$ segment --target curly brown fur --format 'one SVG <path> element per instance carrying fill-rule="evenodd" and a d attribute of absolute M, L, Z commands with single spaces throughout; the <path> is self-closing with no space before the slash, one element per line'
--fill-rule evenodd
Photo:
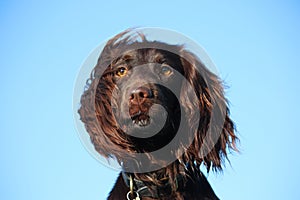
<path fill-rule="evenodd" d="M 215 171 L 221 170 L 228 151 L 232 149 L 237 151 L 236 145 L 237 139 L 234 124 L 229 115 L 228 103 L 224 96 L 224 88 L 221 80 L 214 74 L 207 69 L 197 57 L 182 46 L 170 45 L 156 41 L 148 41 L 144 35 L 139 34 L 134 37 L 129 30 L 119 34 L 107 42 L 91 74 L 81 98 L 81 105 L 79 113 L 94 146 L 97 152 L 107 158 L 114 158 L 123 166 L 125 160 L 134 162 L 135 158 L 129 152 L 141 152 L 148 153 L 160 148 L 174 138 L 179 114 L 185 114 L 190 127 L 196 129 L 192 142 L 181 155 L 177 155 L 177 160 L 162 169 L 146 173 L 133 173 L 134 178 L 143 182 L 150 187 L 163 184 L 161 180 L 167 177 L 173 193 L 160 199 L 218 199 L 200 170 L 200 165 L 206 165 L 207 171 L 211 169 Z M 180 97 L 179 102 L 172 101 L 173 97 L 163 88 L 153 85 L 147 86 L 145 90 L 152 90 L 148 93 L 154 96 L 150 100 L 146 99 L 144 105 L 146 114 L 154 101 L 158 101 L 168 110 L 169 114 L 167 121 L 170 125 L 166 126 L 158 135 L 147 139 L 141 139 L 130 136 L 123 131 L 126 127 L 119 127 L 115 114 L 116 110 L 120 111 L 130 97 L 115 99 L 114 92 L 128 89 L 126 82 L 116 76 L 116 72 L 122 65 L 126 69 L 133 66 L 142 65 L 146 63 L 156 63 L 161 64 L 166 63 L 184 76 L 192 87 L 192 91 L 183 83 L 178 83 L 181 89 L 178 94 Z M 128 190 L 121 175 L 120 175 L 108 199 L 124 199 Z M 218 115 L 223 115 L 225 119 L 221 133 L 214 143 L 214 131 L 219 131 L 214 127 L 210 127 L 213 114 Z M 178 190 L 175 177 L 179 174 L 183 175 L 184 186 Z M 184 108 L 184 113 L 180 113 L 175 108 L 178 103 L 182 104 Z M 132 117 L 137 111 L 132 102 L 129 106 Z M 187 98 L 191 92 L 196 93 L 197 100 Z M 196 114 L 200 114 L 200 122 L 195 122 Z M 135 75 L 137 85 L 142 77 Z M 153 199 L 144 196 L 142 200 Z M 164 50 L 166 45 L 171 51 Z M 145 44 L 150 48 L 141 48 Z M 147 164 L 156 164 L 155 160 Z M 150 77 L 154 75 L 149 70 Z M 177 80 L 171 80 L 173 85 Z"/>

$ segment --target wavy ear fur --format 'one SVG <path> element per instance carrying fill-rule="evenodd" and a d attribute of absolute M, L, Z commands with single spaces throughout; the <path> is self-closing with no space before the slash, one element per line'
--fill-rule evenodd
<path fill-rule="evenodd" d="M 128 155 L 121 152 L 120 149 L 131 152 L 133 148 L 133 144 L 129 140 L 126 134 L 123 133 L 118 127 L 112 111 L 113 100 L 112 95 L 113 91 L 116 87 L 112 79 L 111 68 L 112 68 L 117 57 L 126 51 L 126 47 L 131 43 L 133 38 L 130 35 L 125 37 L 131 30 L 126 30 L 108 41 L 103 49 L 96 65 L 91 73 L 90 78 L 87 80 L 85 90 L 81 97 L 81 106 L 78 111 L 81 120 L 84 124 L 86 129 L 95 148 L 98 153 L 106 158 L 114 158 L 118 159 Z"/>
<path fill-rule="evenodd" d="M 236 143 L 238 139 L 235 133 L 235 127 L 233 121 L 230 119 L 229 114 L 228 102 L 224 95 L 224 87 L 220 79 L 206 68 L 196 56 L 182 48 L 181 57 L 182 65 L 184 69 L 184 75 L 191 85 L 194 91 L 190 91 L 184 85 L 182 89 L 181 101 L 190 116 L 190 126 L 199 126 L 194 128 L 196 129 L 193 142 L 182 157 L 185 163 L 189 163 L 198 167 L 202 163 L 206 166 L 208 171 L 212 168 L 214 170 L 221 170 L 224 158 L 227 158 L 227 152 L 231 149 L 237 151 Z M 197 100 L 187 98 L 190 92 L 194 92 L 198 98 Z M 194 116 L 196 112 L 200 112 L 200 119 L 199 124 L 195 120 Z M 198 108 L 198 110 L 192 109 L 194 107 Z"/>

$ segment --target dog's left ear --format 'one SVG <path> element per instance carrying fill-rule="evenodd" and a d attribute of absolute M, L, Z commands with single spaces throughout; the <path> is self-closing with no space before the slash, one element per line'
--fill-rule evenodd
<path fill-rule="evenodd" d="M 183 85 L 181 92 L 181 103 L 185 109 L 190 127 L 195 130 L 193 141 L 186 152 L 182 157 L 185 163 L 199 166 L 203 163 L 207 168 L 208 172 L 211 168 L 214 170 L 222 170 L 222 165 L 227 157 L 228 152 L 232 150 L 238 151 L 236 144 L 238 139 L 235 133 L 235 126 L 229 115 L 230 114 L 227 100 L 224 95 L 224 87 L 222 81 L 213 73 L 207 69 L 195 55 L 185 50 L 181 50 L 181 60 L 185 77 L 187 80 L 186 84 L 191 86 Z M 197 96 L 197 99 L 190 99 L 192 92 Z"/>

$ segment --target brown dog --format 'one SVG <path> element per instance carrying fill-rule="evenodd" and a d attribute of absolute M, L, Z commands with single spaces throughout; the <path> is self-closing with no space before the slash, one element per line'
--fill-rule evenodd
<path fill-rule="evenodd" d="M 218 77 L 207 69 L 196 56 L 182 47 L 155 41 L 148 41 L 145 36 L 140 34 L 140 40 L 126 35 L 130 32 L 126 31 L 111 39 L 104 48 L 88 82 L 87 87 L 81 98 L 81 105 L 79 113 L 94 146 L 98 153 L 107 158 L 115 158 L 125 170 L 120 175 L 108 198 L 109 200 L 134 199 L 141 199 L 145 200 L 156 199 L 172 200 L 177 199 L 213 200 L 218 199 L 205 177 L 200 170 L 200 165 L 205 165 L 208 170 L 222 170 L 222 164 L 227 155 L 228 148 L 236 150 L 236 140 L 234 124 L 229 116 L 229 111 L 222 84 Z M 128 172 L 127 167 L 132 165 L 138 169 L 161 164 L 164 159 L 159 157 L 151 157 L 150 153 L 158 150 L 171 143 L 172 140 L 177 140 L 174 148 L 169 152 L 177 158 L 160 168 L 142 173 L 140 171 Z M 188 124 L 185 130 L 192 130 L 193 135 L 185 142 L 175 138 L 179 128 L 179 124 L 184 122 Z M 157 134 L 153 135 L 146 131 L 148 126 L 154 129 L 163 119 L 164 125 Z M 218 129 L 213 126 L 214 120 L 213 115 L 224 117 L 218 135 Z M 150 160 L 140 161 L 132 153 L 146 153 Z M 181 145 L 184 150 L 180 154 L 173 149 Z M 192 99 L 190 92 L 195 93 Z M 182 80 L 182 76 L 186 79 L 186 83 Z M 177 90 L 170 90 L 170 88 L 177 88 Z M 193 89 L 187 88 L 187 84 Z M 161 107 L 155 107 L 158 103 Z M 165 111 L 161 112 L 162 107 Z"/>

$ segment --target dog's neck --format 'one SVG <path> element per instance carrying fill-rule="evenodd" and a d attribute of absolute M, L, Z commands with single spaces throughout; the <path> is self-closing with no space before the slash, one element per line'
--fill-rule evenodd
<path fill-rule="evenodd" d="M 143 175 L 151 177 L 156 177 L 155 180 L 149 180 L 145 181 L 138 178 L 135 174 L 131 173 L 122 172 L 122 176 L 125 183 L 129 189 L 132 184 L 132 190 L 137 193 L 142 197 L 150 197 L 156 199 L 169 196 L 176 192 L 183 190 L 188 177 L 199 177 L 200 170 L 197 172 L 193 170 L 193 171 L 186 165 L 180 164 L 179 169 L 180 167 L 179 173 L 173 177 L 173 181 L 175 185 L 171 183 L 170 177 L 164 177 L 160 175 L 165 174 L 166 168 L 161 169 L 161 170 L 149 173 Z"/>
<path fill-rule="evenodd" d="M 133 184 L 133 191 L 139 194 L 140 197 L 149 197 L 157 199 L 164 197 L 170 196 L 174 192 L 181 190 L 184 186 L 184 177 L 182 174 L 178 174 L 175 178 L 176 186 L 176 188 L 172 188 L 172 186 L 169 181 L 169 178 L 164 178 L 160 180 L 157 180 L 162 183 L 159 185 L 154 185 L 148 182 L 145 182 L 136 178 L 133 174 L 129 174 L 124 172 L 122 172 L 122 176 L 124 181 L 126 185 L 130 188 L 130 185 Z M 133 181 L 132 182 L 132 183 L 129 182 Z"/>

